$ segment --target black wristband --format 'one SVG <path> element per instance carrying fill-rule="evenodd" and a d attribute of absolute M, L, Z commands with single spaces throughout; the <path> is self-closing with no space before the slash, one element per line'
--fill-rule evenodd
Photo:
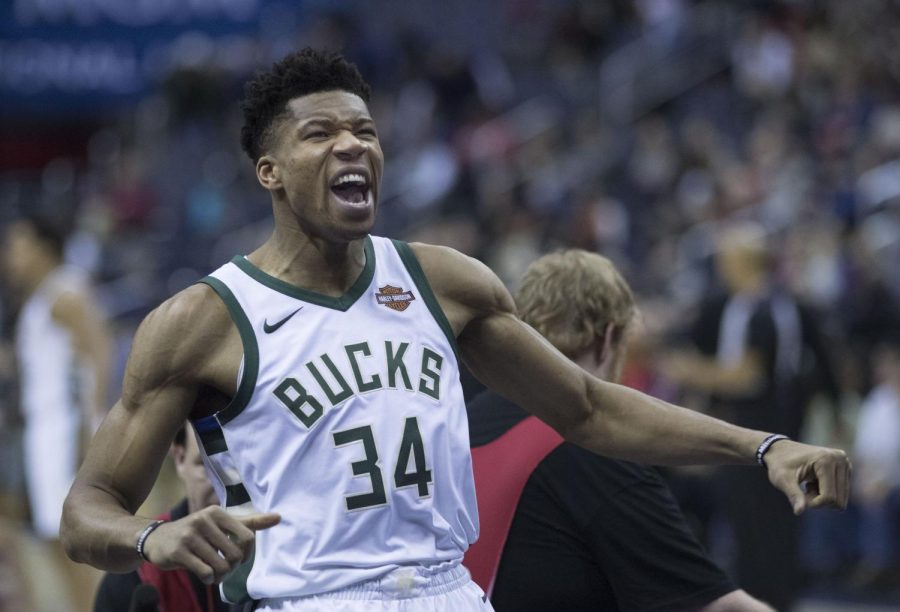
<path fill-rule="evenodd" d="M 147 526 L 139 535 L 136 544 L 135 548 L 140 558 L 148 563 L 149 561 L 144 552 L 144 546 L 147 539 L 151 533 L 161 525 L 167 521 L 161 519 L 155 521 Z"/>
<path fill-rule="evenodd" d="M 765 438 L 758 447 L 756 451 L 756 460 L 759 465 L 763 467 L 767 467 L 764 460 L 764 457 L 767 452 L 774 443 L 780 440 L 790 440 L 788 436 L 780 434 L 771 434 Z"/>

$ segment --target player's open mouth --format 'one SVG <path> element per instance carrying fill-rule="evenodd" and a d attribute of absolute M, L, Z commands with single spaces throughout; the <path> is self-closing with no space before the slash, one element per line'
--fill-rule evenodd
<path fill-rule="evenodd" d="M 342 202 L 354 206 L 360 206 L 368 203 L 370 199 L 371 193 L 370 183 L 368 178 L 365 174 L 353 172 L 348 172 L 338 176 L 332 183 L 330 188 L 332 193 Z"/>

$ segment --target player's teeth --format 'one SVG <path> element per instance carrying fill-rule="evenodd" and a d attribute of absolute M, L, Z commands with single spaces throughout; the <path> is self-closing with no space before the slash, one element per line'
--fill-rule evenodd
<path fill-rule="evenodd" d="M 336 183 L 336 185 L 341 185 L 352 182 L 361 184 L 365 184 L 365 179 L 362 175 L 356 174 L 351 174 L 340 177 Z"/>

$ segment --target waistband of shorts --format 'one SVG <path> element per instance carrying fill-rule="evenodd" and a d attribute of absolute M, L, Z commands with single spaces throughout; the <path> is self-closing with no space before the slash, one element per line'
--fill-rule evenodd
<path fill-rule="evenodd" d="M 340 589 L 321 594 L 317 597 L 341 600 L 378 600 L 401 599 L 433 596 L 451 592 L 469 583 L 471 578 L 468 570 L 459 563 L 448 568 L 444 567 L 407 566 L 398 568 L 383 577 L 363 582 Z"/>

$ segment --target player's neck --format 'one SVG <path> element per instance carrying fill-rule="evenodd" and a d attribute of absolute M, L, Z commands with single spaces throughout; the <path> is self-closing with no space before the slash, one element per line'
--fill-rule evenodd
<path fill-rule="evenodd" d="M 363 239 L 339 243 L 309 236 L 300 230 L 277 226 L 270 239 L 248 257 L 253 264 L 265 272 L 290 284 L 322 294 L 336 296 L 342 295 L 357 279 L 366 263 Z"/>

